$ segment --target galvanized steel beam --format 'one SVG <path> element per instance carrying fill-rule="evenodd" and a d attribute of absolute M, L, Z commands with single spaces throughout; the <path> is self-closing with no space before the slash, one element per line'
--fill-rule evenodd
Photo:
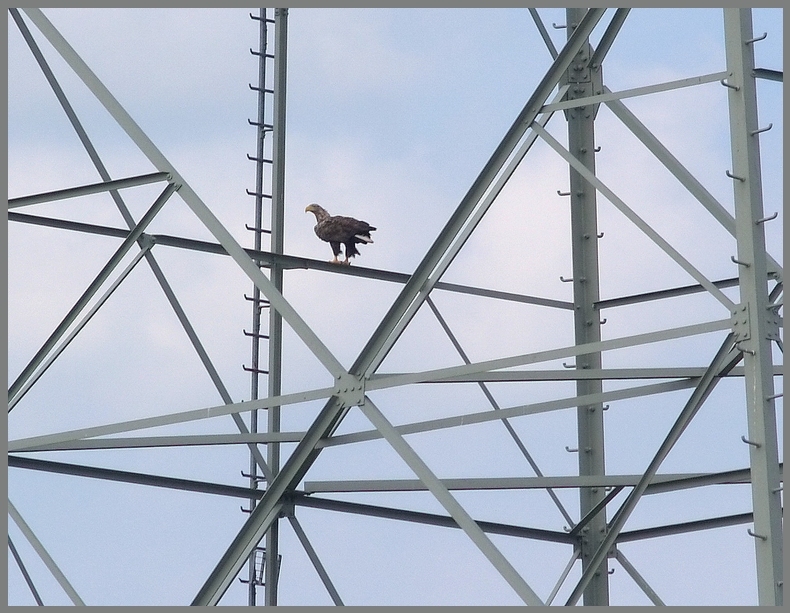
<path fill-rule="evenodd" d="M 456 500 L 449 491 L 407 443 L 368 397 L 359 408 L 400 456 L 473 542 L 526 604 L 540 606 L 544 604 L 507 559 L 494 545 L 468 513 Z"/>
<path fill-rule="evenodd" d="M 572 166 L 569 170 L 572 266 L 572 282 L 574 301 L 574 336 L 577 346 L 601 342 L 601 320 L 593 305 L 600 299 L 598 248 L 597 197 L 595 188 Z M 605 473 L 605 449 L 602 402 L 577 404 L 577 451 L 579 476 L 600 479 Z M 579 516 L 587 519 L 587 524 L 577 536 L 583 571 L 588 571 L 593 554 L 606 534 L 606 507 L 603 503 L 607 492 L 601 487 L 579 488 Z M 569 109 L 566 115 L 570 155 L 591 174 L 595 175 L 595 137 L 594 126 L 596 107 L 591 104 Z M 588 40 L 577 53 L 565 79 L 569 87 L 567 99 L 587 98 L 598 93 L 602 67 L 592 61 L 593 50 Z M 584 593 L 584 604 L 592 606 L 609 605 L 608 562 L 603 558 Z M 601 351 L 593 351 L 576 355 L 575 370 L 602 369 Z M 578 379 L 576 383 L 577 395 L 581 397 L 602 394 L 603 388 L 601 379 Z M 572 36 L 577 24 L 586 12 L 585 8 L 567 8 L 566 13 L 568 37 Z M 620 9 L 617 14 L 622 17 L 628 12 Z M 621 22 L 614 22 L 615 32 Z"/>
<path fill-rule="evenodd" d="M 617 208 L 637 227 L 693 278 L 702 285 L 723 305 L 730 311 L 734 305 L 732 301 L 683 256 L 665 239 L 647 223 L 598 178 L 586 168 L 552 136 L 538 124 L 534 124 L 534 128 L 546 142 Z"/>
<path fill-rule="evenodd" d="M 239 266 L 267 297 L 273 308 L 277 309 L 295 332 L 335 378 L 345 373 L 345 369 L 268 279 L 263 274 L 225 227 L 221 223 L 117 100 L 39 9 L 28 8 L 25 12 L 72 69 L 83 81 L 97 99 L 149 160 L 161 172 L 167 172 L 179 186 L 179 195 Z"/>
<path fill-rule="evenodd" d="M 99 289 L 142 235 L 145 230 L 178 187 L 172 183 L 168 183 L 164 190 L 117 249 L 102 269 L 56 328 L 10 387 L 8 391 L 8 398 L 9 402 L 13 401 L 27 381 L 63 336 Z"/>
<path fill-rule="evenodd" d="M 294 515 L 289 515 L 288 518 L 290 524 L 300 543 L 307 554 L 329 595 L 336 606 L 345 606 L 339 594 L 321 561 L 298 520 Z"/>
<path fill-rule="evenodd" d="M 700 380 L 639 481 L 626 500 L 615 514 L 608 526 L 608 532 L 592 558 L 589 566 L 568 598 L 566 605 L 572 605 L 576 603 L 593 577 L 596 567 L 604 560 L 609 557 L 610 551 L 625 523 L 656 474 L 661 464 L 712 391 L 720 379 L 721 374 L 730 370 L 741 357 L 733 349 L 735 336 L 732 332 L 728 334 L 705 374 Z"/>
<path fill-rule="evenodd" d="M 32 579 L 9 535 L 8 538 L 8 547 L 16 563 L 38 606 L 44 606 L 44 604 Z"/>
<path fill-rule="evenodd" d="M 47 356 L 21 387 L 8 403 L 8 411 L 10 412 L 69 345 L 91 319 L 106 302 L 142 259 L 149 251 L 154 244 L 150 243 L 141 249 L 123 271 L 116 278 L 82 318 L 76 324 L 57 347 L 53 347 Z"/>
<path fill-rule="evenodd" d="M 400 272 L 356 266 L 339 267 L 326 261 L 251 249 L 244 249 L 250 258 L 263 267 L 278 266 L 285 270 L 318 270 L 337 274 L 406 284 L 411 275 Z M 440 281 L 434 284 L 434 289 L 452 292 L 567 310 L 572 310 L 573 306 L 571 302 Z M 7 220 L 119 238 L 126 238 L 129 230 L 74 221 L 31 215 L 9 211 Z M 181 237 L 159 234 L 154 234 L 150 236 L 158 245 L 222 255 L 229 255 L 221 244 Z"/>
<path fill-rule="evenodd" d="M 66 593 L 75 606 L 85 606 L 85 603 L 51 556 L 10 500 L 8 500 L 8 513 L 50 571 L 56 580 Z"/>
<path fill-rule="evenodd" d="M 281 255 L 284 251 L 285 142 L 288 8 L 276 8 L 274 12 L 275 39 L 274 62 L 274 98 L 272 128 L 273 149 L 270 248 L 271 252 Z M 273 397 L 281 395 L 282 368 L 282 345 L 283 317 L 277 309 L 269 309 L 268 396 Z M 279 522 L 275 520 L 266 534 L 265 595 L 264 602 L 265 606 L 275 606 L 277 602 L 279 571 Z M 280 405 L 273 405 L 267 410 L 268 432 L 280 432 Z M 267 447 L 268 461 L 275 476 L 280 469 L 280 445 L 275 442 Z M 283 292 L 283 268 L 274 264 L 270 267 L 270 280 L 279 292 Z M 317 570 L 321 567 L 310 554 L 312 550 L 305 538 L 301 541 Z M 338 595 L 327 576 L 318 571 L 331 593 Z"/>
<path fill-rule="evenodd" d="M 737 247 L 737 258 L 733 257 L 739 269 L 741 303 L 733 311 L 735 319 L 736 344 L 743 354 L 745 372 L 746 402 L 749 450 L 752 476 L 753 531 L 756 557 L 758 597 L 760 605 L 783 606 L 783 534 L 775 398 L 773 380 L 772 341 L 780 341 L 778 309 L 769 304 L 766 279 L 767 265 L 761 176 L 757 95 L 754 72 L 754 43 L 751 9 L 724 9 L 725 40 L 727 64 L 730 75 L 726 81 L 730 120 L 732 172 L 728 173 L 733 182 Z"/>
<path fill-rule="evenodd" d="M 427 303 L 437 320 L 465 364 L 471 364 L 471 361 L 433 301 L 428 296 Z M 502 423 L 516 446 L 537 476 L 542 477 L 543 473 L 523 442 L 507 419 L 503 419 Z M 573 525 L 573 521 L 564 506 L 551 488 L 547 488 L 547 493 L 569 525 Z M 497 411 L 501 409 L 485 382 L 480 381 L 477 383 L 493 410 Z"/>
<path fill-rule="evenodd" d="M 156 172 L 122 179 L 103 181 L 98 183 L 52 191 L 39 194 L 8 199 L 8 209 L 73 198 L 160 182 L 171 182 L 171 175 L 167 172 Z"/>
<path fill-rule="evenodd" d="M 417 302 L 426 282 L 463 228 L 478 203 L 509 159 L 513 151 L 536 117 L 541 106 L 554 88 L 578 49 L 603 15 L 605 9 L 591 9 L 582 21 L 576 35 L 570 40 L 551 67 L 453 215 L 415 271 L 350 369 L 351 376 L 365 375 L 376 370 L 397 336 L 392 334 L 405 322 L 403 315 Z M 253 544 L 276 518 L 282 496 L 296 485 L 317 457 L 319 451 L 315 448 L 319 441 L 332 433 L 347 410 L 334 396 L 324 408 L 272 483 L 263 498 L 195 597 L 193 605 L 217 604 L 238 569 L 240 556 L 248 556 Z"/>
<path fill-rule="evenodd" d="M 623 568 L 651 601 L 655 606 L 665 606 L 664 602 L 636 569 L 618 548 L 615 552 L 614 558 L 621 564 Z"/>

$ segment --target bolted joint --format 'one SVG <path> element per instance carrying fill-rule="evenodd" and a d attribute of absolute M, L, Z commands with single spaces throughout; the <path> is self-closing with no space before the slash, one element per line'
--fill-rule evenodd
<path fill-rule="evenodd" d="M 782 318 L 778 312 L 781 306 L 777 305 L 772 305 L 767 307 L 766 311 L 767 311 L 766 317 L 767 327 L 766 338 L 770 340 L 781 341 L 780 333 L 780 329 L 782 325 Z"/>
<path fill-rule="evenodd" d="M 333 394 L 340 402 L 343 408 L 363 405 L 365 400 L 365 390 L 364 379 L 360 379 L 350 374 L 346 373 L 338 377 Z"/>
<path fill-rule="evenodd" d="M 731 319 L 732 330 L 736 335 L 736 342 L 747 340 L 751 339 L 751 334 L 749 312 L 749 307 L 748 303 L 743 303 L 738 305 L 732 310 Z"/>
<path fill-rule="evenodd" d="M 156 244 L 156 240 L 155 236 L 149 234 L 143 233 L 138 240 L 138 243 L 141 249 L 150 249 Z"/>

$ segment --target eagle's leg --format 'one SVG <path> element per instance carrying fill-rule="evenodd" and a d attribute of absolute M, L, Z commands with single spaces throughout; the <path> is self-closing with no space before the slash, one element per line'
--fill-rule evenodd
<path fill-rule="evenodd" d="M 329 261 L 332 263 L 341 263 L 338 258 L 341 252 L 340 243 L 332 241 L 330 243 L 334 256 L 332 260 Z"/>

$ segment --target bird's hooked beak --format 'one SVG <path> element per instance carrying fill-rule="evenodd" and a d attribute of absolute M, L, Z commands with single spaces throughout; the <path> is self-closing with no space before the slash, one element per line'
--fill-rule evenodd
<path fill-rule="evenodd" d="M 313 212 L 315 209 L 313 204 L 310 204 L 305 208 L 305 212 Z"/>

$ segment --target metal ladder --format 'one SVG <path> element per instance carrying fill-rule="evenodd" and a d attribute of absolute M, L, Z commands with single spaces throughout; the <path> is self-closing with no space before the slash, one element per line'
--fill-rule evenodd
<path fill-rule="evenodd" d="M 258 94 L 258 114 L 256 120 L 248 119 L 248 123 L 256 129 L 257 143 L 255 155 L 246 155 L 256 166 L 255 190 L 246 190 L 247 194 L 254 197 L 254 225 L 244 225 L 253 235 L 255 251 L 262 250 L 264 234 L 269 237 L 269 251 L 282 252 L 282 233 L 264 227 L 264 208 L 269 209 L 271 225 L 278 225 L 275 219 L 282 216 L 275 209 L 282 206 L 282 197 L 278 198 L 279 204 L 275 202 L 275 191 L 283 189 L 280 171 L 280 188 L 274 186 L 278 180 L 275 169 L 275 102 L 276 79 L 275 53 L 268 50 L 276 50 L 277 19 L 285 20 L 288 9 L 272 9 L 260 8 L 258 16 L 250 12 L 250 18 L 257 21 L 259 26 L 259 49 L 249 51 L 259 59 L 258 85 L 249 84 L 250 89 Z M 272 353 L 269 345 L 272 326 L 278 316 L 271 312 L 269 301 L 262 297 L 259 289 L 253 285 L 252 297 L 244 293 L 244 298 L 252 303 L 252 329 L 242 333 L 251 339 L 251 365 L 241 365 L 251 376 L 250 400 L 260 399 L 261 375 L 269 378 L 263 394 L 279 394 L 279 356 L 275 361 L 275 372 L 271 372 Z M 248 585 L 248 605 L 256 605 L 256 587 L 266 586 L 267 605 L 276 600 L 276 574 L 266 579 L 265 569 L 267 556 L 266 548 L 260 545 L 253 550 L 248 563 L 248 577 L 238 579 Z M 259 482 L 264 480 L 255 459 L 251 453 L 248 473 L 241 472 L 249 481 L 249 488 L 257 490 Z M 250 433 L 258 433 L 258 410 L 250 412 Z M 278 568 L 280 559 L 276 540 L 269 545 L 271 555 L 277 556 Z M 281 289 L 281 281 L 277 282 L 278 271 L 271 267 L 269 278 Z M 257 500 L 253 496 L 249 502 L 249 509 L 241 508 L 244 513 L 252 513 Z M 270 414 L 268 430 L 273 430 Z M 279 334 L 274 344 L 279 348 Z M 274 424 L 279 428 L 279 416 Z M 269 463 L 273 457 L 269 450 Z M 265 312 L 267 321 L 263 322 Z M 275 464 L 279 463 L 277 454 Z M 273 386 L 272 376 L 276 379 Z"/>

